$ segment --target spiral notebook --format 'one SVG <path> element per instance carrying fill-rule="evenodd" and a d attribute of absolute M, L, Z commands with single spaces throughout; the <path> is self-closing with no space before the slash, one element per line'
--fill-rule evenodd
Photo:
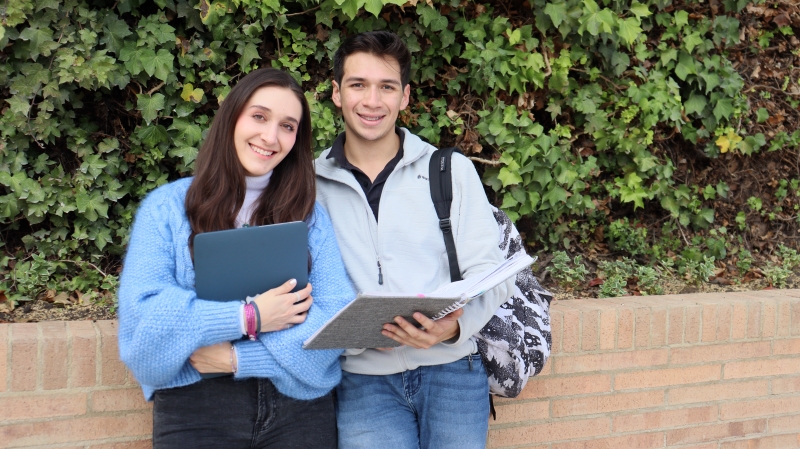
<path fill-rule="evenodd" d="M 462 307 L 472 300 L 533 264 L 535 259 L 522 252 L 494 267 L 467 279 L 447 284 L 432 292 L 423 294 L 417 293 L 367 292 L 359 293 L 355 300 L 341 310 L 304 342 L 304 349 L 361 348 L 396 347 L 400 344 L 381 334 L 383 323 L 393 322 L 395 316 L 401 316 L 412 323 L 419 325 L 411 316 L 416 311 L 436 320 Z"/>

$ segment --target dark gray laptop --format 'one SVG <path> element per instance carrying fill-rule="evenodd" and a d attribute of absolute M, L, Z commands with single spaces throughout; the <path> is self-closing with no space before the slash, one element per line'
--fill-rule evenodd
<path fill-rule="evenodd" d="M 195 287 L 198 298 L 217 301 L 243 300 L 248 296 L 255 296 L 280 285 L 293 278 L 297 280 L 296 290 L 304 288 L 308 282 L 308 266 L 309 262 L 308 241 L 308 228 L 306 222 L 291 222 L 272 225 L 249 227 L 220 231 L 203 233 L 196 236 L 194 240 Z"/>

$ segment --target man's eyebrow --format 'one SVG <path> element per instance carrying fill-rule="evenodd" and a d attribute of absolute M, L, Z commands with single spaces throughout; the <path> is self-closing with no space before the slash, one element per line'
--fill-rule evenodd
<path fill-rule="evenodd" d="M 382 84 L 388 84 L 399 85 L 402 83 L 398 80 L 390 78 L 389 78 L 388 79 L 384 79 L 377 81 Z M 366 78 L 360 77 L 348 77 L 343 81 L 348 83 L 353 82 L 366 82 L 367 80 Z"/>
<path fill-rule="evenodd" d="M 260 105 L 250 105 L 249 108 L 254 108 L 259 109 L 265 112 L 271 113 L 273 111 L 272 110 L 264 106 Z M 289 116 L 286 116 L 285 119 L 295 124 L 299 124 L 299 121 L 293 117 Z"/>

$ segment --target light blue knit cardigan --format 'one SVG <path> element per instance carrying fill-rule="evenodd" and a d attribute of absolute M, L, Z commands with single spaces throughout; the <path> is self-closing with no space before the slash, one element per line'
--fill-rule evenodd
<path fill-rule="evenodd" d="M 188 246 L 188 239 L 191 231 L 184 205 L 186 192 L 192 181 L 188 178 L 176 181 L 152 191 L 140 205 L 132 230 L 120 282 L 119 297 L 119 346 L 121 358 L 141 384 L 146 400 L 152 400 L 154 390 L 188 385 L 200 381 L 201 377 L 187 360 L 197 348 L 227 341 L 235 341 L 238 358 L 237 378 L 268 377 L 282 394 L 299 399 L 311 399 L 322 396 L 338 384 L 341 374 L 338 350 L 302 350 L 302 342 L 339 310 L 355 298 L 355 292 L 343 265 L 333 229 L 327 212 L 317 203 L 309 223 L 309 248 L 312 259 L 312 269 L 309 276 L 314 300 L 305 322 L 288 330 L 260 334 L 257 341 L 240 340 L 240 301 L 223 302 L 209 301 L 197 298 L 194 287 L 195 274 Z"/>

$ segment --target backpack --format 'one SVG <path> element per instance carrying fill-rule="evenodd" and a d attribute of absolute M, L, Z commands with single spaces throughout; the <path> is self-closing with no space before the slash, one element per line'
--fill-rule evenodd
<path fill-rule="evenodd" d="M 551 332 L 549 310 L 552 294 L 541 287 L 530 269 L 525 269 L 517 275 L 511 296 L 480 331 L 474 337 L 488 376 L 490 394 L 512 398 L 520 394 L 530 377 L 540 373 L 551 351 Z M 446 148 L 435 151 L 431 156 L 429 168 L 429 178 L 431 195 L 439 220 L 449 261 L 451 281 L 455 282 L 461 279 L 450 221 L 450 208 L 452 201 L 452 186 L 450 168 L 452 153 L 460 151 L 456 148 Z M 501 232 L 499 246 L 506 259 L 526 249 L 515 226 L 504 212 L 492 206 L 493 213 Z"/>

